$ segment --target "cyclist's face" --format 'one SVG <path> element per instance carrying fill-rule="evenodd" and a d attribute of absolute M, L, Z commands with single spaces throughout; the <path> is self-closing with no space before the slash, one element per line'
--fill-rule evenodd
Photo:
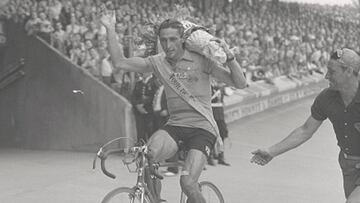
<path fill-rule="evenodd" d="M 159 37 L 162 48 L 166 54 L 167 58 L 172 59 L 178 59 L 183 53 L 183 44 L 184 40 L 181 37 L 181 35 L 177 29 L 173 28 L 165 28 L 160 31 Z"/>

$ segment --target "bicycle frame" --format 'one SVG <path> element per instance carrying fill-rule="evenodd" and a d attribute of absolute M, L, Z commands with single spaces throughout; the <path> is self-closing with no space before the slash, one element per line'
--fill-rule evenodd
<path fill-rule="evenodd" d="M 150 201 L 154 201 L 154 195 L 148 187 L 149 187 L 149 184 L 152 186 L 152 184 L 148 183 L 147 184 L 146 177 L 146 172 L 148 163 L 147 159 L 145 155 L 148 147 L 144 146 L 143 151 L 139 152 L 138 157 L 136 157 L 137 165 L 137 179 L 136 184 L 134 187 L 134 189 L 137 193 L 140 192 L 140 199 L 141 203 L 144 203 L 145 195 L 146 194 L 147 194 L 151 197 L 148 197 L 152 200 Z"/>
<path fill-rule="evenodd" d="M 121 149 L 109 150 L 104 150 L 107 146 L 120 139 L 116 139 L 107 143 L 102 147 L 101 147 L 97 153 L 93 163 L 93 169 L 95 169 L 96 161 L 96 157 L 100 158 L 101 162 L 101 168 L 104 174 L 111 178 L 115 179 L 117 177 L 106 170 L 105 163 L 106 158 L 111 154 L 117 152 L 121 153 L 125 152 L 126 153 L 135 154 L 135 158 L 129 162 L 123 161 L 123 162 L 127 167 L 129 171 L 133 173 L 136 172 L 137 174 L 137 180 L 135 185 L 133 188 L 141 203 L 144 203 L 145 199 L 145 195 L 147 195 L 151 202 L 155 202 L 153 190 L 154 186 L 152 183 L 148 183 L 148 180 L 150 180 L 151 173 L 149 167 L 148 159 L 146 157 L 148 150 L 145 144 L 136 147 L 132 147 L 128 150 Z M 136 162 L 136 170 L 130 170 L 129 164 Z"/>
<path fill-rule="evenodd" d="M 127 166 L 128 170 L 133 173 L 137 173 L 137 180 L 135 186 L 131 188 L 123 187 L 117 188 L 110 192 L 104 197 L 103 201 L 107 203 L 108 201 L 116 195 L 122 193 L 127 193 L 138 200 L 140 200 L 140 203 L 158 203 L 160 200 L 159 194 L 156 187 L 156 178 L 160 180 L 164 178 L 159 174 L 155 168 L 161 167 L 178 166 L 183 166 L 183 162 L 162 163 L 158 163 L 154 164 L 147 158 L 148 150 L 147 145 L 143 143 L 142 145 L 133 147 L 127 150 L 126 149 L 104 150 L 105 146 L 106 146 L 113 142 L 110 142 L 105 145 L 99 149 L 93 163 L 93 169 L 95 169 L 95 163 L 97 157 L 101 159 L 101 168 L 104 174 L 114 179 L 117 177 L 106 170 L 105 161 L 108 155 L 117 152 L 127 154 L 136 155 L 130 161 L 126 161 L 123 158 L 123 163 Z M 199 182 L 199 187 L 207 187 L 214 191 L 217 197 L 221 203 L 224 203 L 224 201 L 220 191 L 215 185 L 207 181 Z M 131 170 L 129 166 L 132 162 L 136 164 L 136 170 Z M 185 194 L 182 193 L 180 202 L 185 203 Z"/>

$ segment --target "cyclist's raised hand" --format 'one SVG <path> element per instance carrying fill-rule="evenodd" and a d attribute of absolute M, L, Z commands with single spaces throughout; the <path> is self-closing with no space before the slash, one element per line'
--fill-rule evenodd
<path fill-rule="evenodd" d="M 225 40 L 215 37 L 211 39 L 210 40 L 210 41 L 214 41 L 218 43 L 221 48 L 223 48 L 224 51 L 227 56 L 228 58 L 230 54 L 231 56 L 233 55 L 230 49 L 228 44 L 225 41 Z"/>
<path fill-rule="evenodd" d="M 100 13 L 98 14 L 100 22 L 108 29 L 114 28 L 116 23 L 116 16 L 114 11 L 111 11 L 107 9 L 105 4 L 102 4 L 100 7 Z"/>
<path fill-rule="evenodd" d="M 270 162 L 273 158 L 273 156 L 266 150 L 262 149 L 258 149 L 258 150 L 252 152 L 253 156 L 250 161 L 251 163 L 255 163 L 259 165 L 265 165 Z"/>

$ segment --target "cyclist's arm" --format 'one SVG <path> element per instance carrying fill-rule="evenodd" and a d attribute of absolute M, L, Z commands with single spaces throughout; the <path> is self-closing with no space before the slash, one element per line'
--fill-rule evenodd
<path fill-rule="evenodd" d="M 309 116 L 309 117 L 303 125 L 297 128 L 293 131 L 284 139 L 278 143 L 272 146 L 268 149 L 269 154 L 273 157 L 274 157 L 290 150 L 297 147 L 305 142 L 310 139 L 320 126 L 321 125 L 323 121 L 316 120 L 316 119 L 311 116 Z"/>
<path fill-rule="evenodd" d="M 218 68 L 213 68 L 212 73 L 216 78 L 220 79 L 220 81 L 225 83 L 230 86 L 232 86 L 236 88 L 242 89 L 248 86 L 247 83 L 246 79 L 242 70 L 239 64 L 236 60 L 234 53 L 230 50 L 228 45 L 227 44 L 223 39 L 214 38 L 210 40 L 218 43 L 219 45 L 223 50 L 226 55 L 227 59 L 227 61 L 224 65 L 228 67 L 229 71 L 226 70 L 222 68 L 220 68 L 218 64 L 213 64 Z"/>
<path fill-rule="evenodd" d="M 145 59 L 140 57 L 137 57 L 125 58 L 122 50 L 117 41 L 116 36 L 115 28 L 108 28 L 107 31 L 108 44 L 108 48 L 110 53 L 112 62 L 115 69 L 122 69 L 127 71 L 138 72 L 150 72 L 152 71 L 149 63 L 147 63 Z"/>
<path fill-rule="evenodd" d="M 229 70 L 224 70 L 226 69 L 215 64 L 213 64 L 214 67 L 212 68 L 211 73 L 214 77 L 220 81 L 225 83 L 226 85 L 241 89 L 247 87 L 247 82 L 243 72 L 240 66 L 236 60 L 234 59 L 226 64 Z"/>

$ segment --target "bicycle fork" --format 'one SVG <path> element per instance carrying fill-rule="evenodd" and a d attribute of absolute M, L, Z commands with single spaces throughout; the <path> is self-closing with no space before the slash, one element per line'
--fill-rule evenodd
<path fill-rule="evenodd" d="M 139 197 L 140 201 L 140 203 L 145 203 L 145 197 L 146 191 L 145 187 L 146 187 L 145 183 L 144 174 L 144 170 L 142 167 L 138 169 L 141 170 L 138 173 L 137 182 L 135 190 L 135 194 Z"/>
<path fill-rule="evenodd" d="M 140 201 L 140 203 L 148 203 L 146 202 L 145 201 L 145 188 L 143 187 L 137 187 L 135 190 L 135 196 L 140 197 L 138 198 Z M 134 202 L 136 199 L 137 198 L 133 198 L 131 202 L 131 203 L 135 203 Z"/>

